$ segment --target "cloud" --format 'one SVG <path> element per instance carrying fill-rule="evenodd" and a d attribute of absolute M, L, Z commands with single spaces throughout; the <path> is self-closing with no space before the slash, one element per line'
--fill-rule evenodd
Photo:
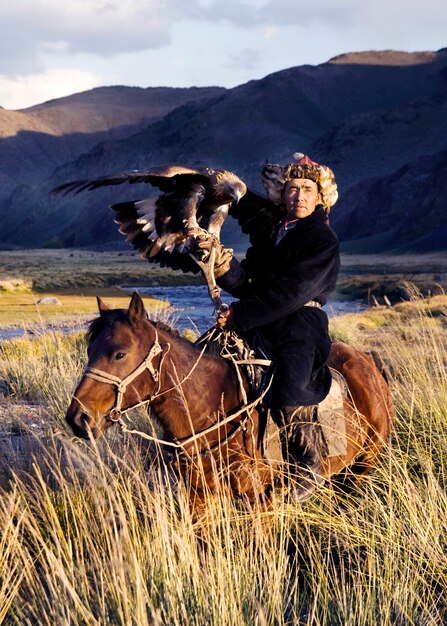
<path fill-rule="evenodd" d="M 298 0 L 53 0 L 4 0 L 0 5 L 0 74 L 11 76 L 19 74 L 43 72 L 47 67 L 64 66 L 64 56 L 80 54 L 110 59 L 120 55 L 165 48 L 172 44 L 176 24 L 190 30 L 190 39 L 195 38 L 194 31 L 220 24 L 228 28 L 228 38 L 239 35 L 247 39 L 257 29 L 289 29 L 296 26 L 300 37 L 307 35 L 318 46 L 319 33 L 326 28 L 356 37 L 356 32 L 369 33 L 369 40 L 380 40 L 381 31 L 399 42 L 397 25 L 404 23 L 408 34 L 413 21 L 413 35 L 420 36 L 421 24 L 431 35 L 443 26 L 447 17 L 447 4 L 436 0 L 428 0 L 423 4 L 410 0 L 379 0 L 364 3 L 357 0 L 327 0 L 317 3 Z M 239 29 L 238 33 L 230 33 L 231 26 Z"/>
<path fill-rule="evenodd" d="M 6 109 L 19 109 L 29 106 L 30 102 L 42 102 L 56 98 L 91 89 L 98 86 L 98 79 L 91 73 L 79 70 L 64 69 L 54 69 L 41 73 L 18 77 L 13 79 L 0 77 L 0 105 Z"/>
<path fill-rule="evenodd" d="M 237 26 L 245 27 L 249 27 L 253 26 L 256 20 L 256 14 L 257 10 L 255 6 L 249 2 L 242 0 L 227 0 L 224 2 L 221 0 L 213 0 L 210 2 L 203 2 L 195 9 L 198 18 L 212 22 L 227 22 Z"/>
<path fill-rule="evenodd" d="M 282 25 L 308 25 L 312 23 L 344 23 L 354 21 L 357 16 L 364 12 L 362 5 L 358 0 L 327 0 L 317 3 L 300 0 L 235 0 L 221 1 L 223 0 L 201 0 L 197 16 L 212 22 L 225 21 L 237 26 L 250 27 L 263 25 L 267 26 Z"/>
<path fill-rule="evenodd" d="M 296 26 L 301 28 L 322 27 L 328 26 L 345 31 L 349 29 L 372 30 L 379 36 L 379 29 L 391 30 L 396 36 L 402 23 L 407 24 L 413 29 L 415 35 L 420 35 L 421 25 L 429 33 L 444 27 L 447 16 L 447 3 L 436 0 L 427 0 L 423 3 L 413 0 L 374 0 L 374 2 L 359 2 L 359 0 L 323 0 L 319 2 L 312 2 L 301 0 L 226 0 L 196 0 L 194 7 L 197 16 L 212 22 L 227 22 L 240 27 L 252 28 L 258 26 L 275 27 Z"/>
<path fill-rule="evenodd" d="M 270 0 L 259 8 L 256 14 L 256 18 L 257 22 L 263 24 L 287 26 L 292 24 L 303 27 L 315 24 L 325 24 L 330 23 L 334 25 L 346 25 L 354 23 L 364 12 L 363 4 L 357 0 L 325 0 L 325 2 L 301 2 L 294 0 Z"/>
<path fill-rule="evenodd" d="M 44 64 L 42 59 L 45 54 L 72 53 L 87 53 L 108 57 L 123 53 L 157 48 L 169 44 L 172 22 L 187 18 L 194 9 L 194 0 L 186 3 L 181 0 L 15 0 L 0 4 L 0 74 L 13 75 L 18 73 L 42 71 Z"/>
<path fill-rule="evenodd" d="M 253 49 L 246 49 L 239 52 L 230 55 L 226 64 L 225 63 L 225 67 L 232 68 L 237 68 L 238 70 L 249 71 L 255 71 L 260 66 L 261 60 L 261 55 L 257 50 Z"/>
<path fill-rule="evenodd" d="M 281 31 L 279 30 L 281 29 L 276 26 L 265 26 L 262 31 L 262 35 L 265 40 L 270 40 L 275 38 L 279 35 Z"/>
<path fill-rule="evenodd" d="M 447 18 L 447 3 L 436 0 L 427 0 L 422 4 L 413 0 L 376 0 L 369 2 L 354 0 L 323 0 L 318 3 L 289 0 L 0 0 L 0 73 L 2 90 L 0 105 L 17 108 L 66 93 L 53 91 L 59 76 L 65 89 L 65 79 L 72 76 L 74 81 L 66 92 L 90 88 L 95 74 L 108 84 L 189 85 L 220 84 L 228 87 L 294 65 L 321 63 L 338 54 L 355 50 L 375 49 L 432 50 L 445 46 L 445 25 Z M 23 99 L 27 90 L 36 97 Z"/>

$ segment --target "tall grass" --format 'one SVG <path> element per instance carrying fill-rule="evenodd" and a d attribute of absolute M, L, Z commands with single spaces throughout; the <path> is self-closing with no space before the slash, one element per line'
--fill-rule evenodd
<path fill-rule="evenodd" d="M 11 394 L 15 398 L 33 403 L 42 403 L 54 417 L 59 418 L 63 415 L 68 405 L 76 382 L 79 378 L 86 361 L 86 350 L 85 333 L 79 332 L 66 335 L 59 332 L 49 332 L 33 340 L 22 338 L 7 342 L 0 342 L 0 377 L 6 380 Z"/>
<path fill-rule="evenodd" d="M 363 626 L 381 624 L 438 626 L 447 623 L 447 434 L 446 334 L 442 318 L 435 322 L 423 312 L 403 322 L 368 323 L 361 332 L 350 319 L 338 321 L 334 332 L 366 348 L 376 347 L 387 364 L 397 412 L 393 437 L 374 474 L 366 480 L 358 492 L 340 501 L 330 486 L 320 489 L 317 496 L 300 508 L 277 497 L 268 513 L 222 496 L 209 502 L 206 530 L 197 528 L 189 512 L 187 487 L 175 481 L 169 463 L 138 439 L 114 434 L 97 444 L 69 441 L 69 436 L 47 437 L 33 474 L 19 475 L 2 492 L 0 502 L 0 619 L 9 624 L 93 625 L 206 624 L 287 624 Z M 51 339 L 58 349 L 37 355 L 32 369 L 43 387 L 30 383 L 27 366 L 14 374 L 14 363 L 25 360 L 9 347 L 1 358 L 0 375 L 12 381 L 16 394 L 35 394 L 60 418 L 83 359 L 82 339 Z M 48 367 L 60 372 L 59 383 L 45 389 L 44 380 Z"/>

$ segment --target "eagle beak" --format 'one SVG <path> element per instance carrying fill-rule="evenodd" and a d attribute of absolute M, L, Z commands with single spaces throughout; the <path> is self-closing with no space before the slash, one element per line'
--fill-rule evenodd
<path fill-rule="evenodd" d="M 234 190 L 232 194 L 232 196 L 234 200 L 235 203 L 237 203 L 239 202 L 241 198 L 244 194 L 238 190 Z"/>

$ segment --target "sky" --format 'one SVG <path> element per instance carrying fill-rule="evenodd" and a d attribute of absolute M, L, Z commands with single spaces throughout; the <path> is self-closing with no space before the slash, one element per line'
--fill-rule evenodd
<path fill-rule="evenodd" d="M 161 86 L 179 87 L 219 85 L 229 88 L 289 67 L 306 64 L 317 65 L 345 52 L 389 49 L 409 51 L 436 50 L 447 46 L 447 2 L 442 0 L 321 0 L 314 2 L 308 0 L 0 0 L 0 106 L 6 109 L 21 109 L 52 99 L 104 85 L 122 85 L 146 87 Z"/>

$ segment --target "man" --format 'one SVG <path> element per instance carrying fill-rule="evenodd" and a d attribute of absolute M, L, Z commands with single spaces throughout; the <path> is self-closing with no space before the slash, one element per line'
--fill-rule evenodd
<path fill-rule="evenodd" d="M 331 343 L 328 332 L 328 317 L 321 308 L 334 288 L 339 268 L 339 244 L 337 236 L 328 223 L 327 214 L 337 198 L 337 189 L 332 171 L 328 167 L 317 164 L 302 154 L 296 154 L 294 162 L 285 165 L 269 164 L 264 167 L 262 175 L 269 199 L 281 206 L 273 229 L 268 229 L 247 252 L 246 257 L 240 264 L 224 249 L 216 263 L 216 276 L 218 284 L 239 300 L 218 316 L 218 323 L 224 329 L 236 328 L 252 345 L 261 344 L 275 361 L 276 366 L 270 404 L 273 418 L 281 428 L 284 449 L 292 467 L 296 468 L 296 475 L 291 495 L 296 501 L 305 500 L 321 480 L 320 430 L 315 422 L 315 406 L 324 399 L 330 389 L 331 377 L 327 364 Z"/>

